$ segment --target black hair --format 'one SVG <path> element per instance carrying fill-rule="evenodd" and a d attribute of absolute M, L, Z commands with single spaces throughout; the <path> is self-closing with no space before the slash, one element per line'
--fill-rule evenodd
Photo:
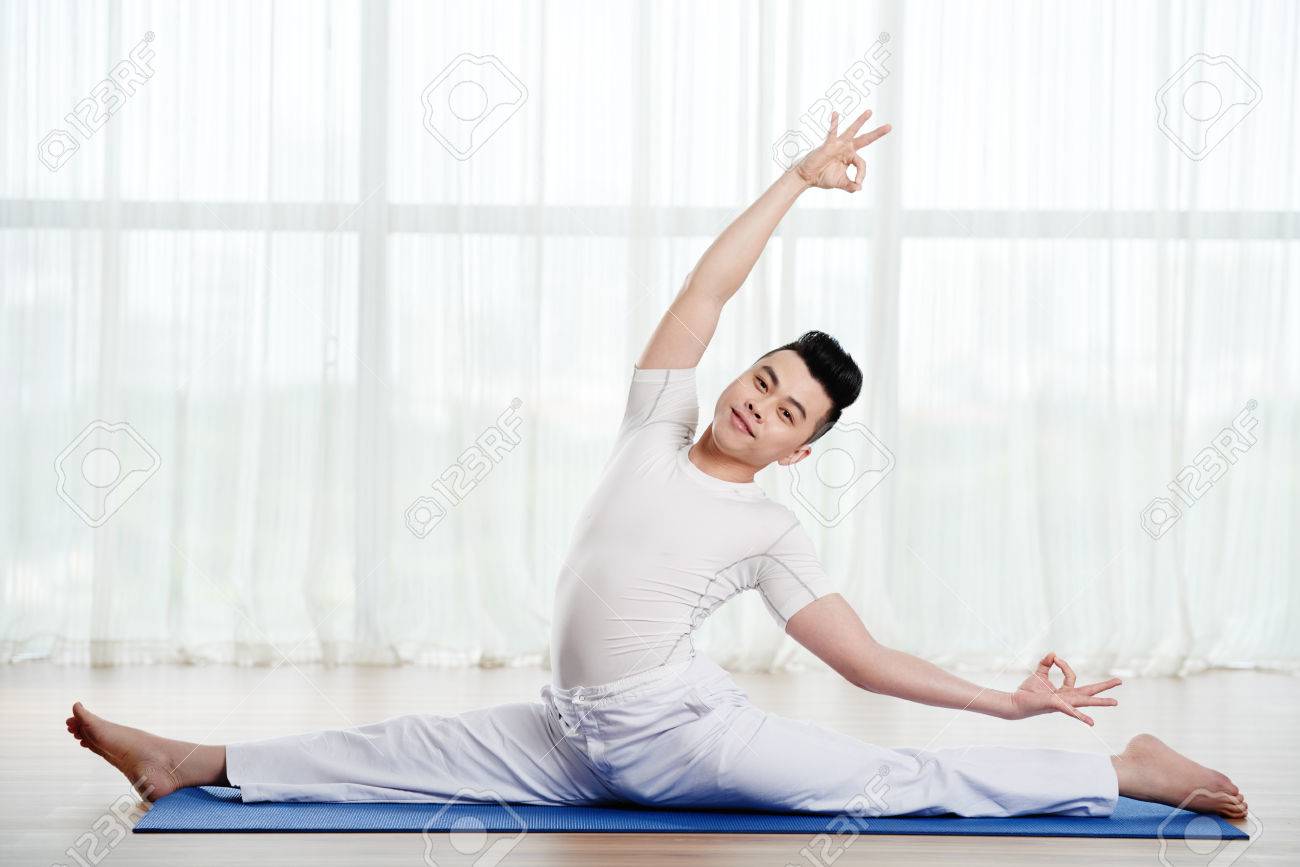
<path fill-rule="evenodd" d="M 796 340 L 765 353 L 763 358 L 786 349 L 796 352 L 804 362 L 810 373 L 822 386 L 832 403 L 832 407 L 821 421 L 813 435 L 804 445 L 814 442 L 830 430 L 839 419 L 843 410 L 855 402 L 861 391 L 863 376 L 858 366 L 836 339 L 821 331 L 813 330 L 805 333 Z"/>

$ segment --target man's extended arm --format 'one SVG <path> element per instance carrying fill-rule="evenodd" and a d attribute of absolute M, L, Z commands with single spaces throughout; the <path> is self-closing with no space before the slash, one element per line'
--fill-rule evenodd
<path fill-rule="evenodd" d="M 693 368 L 698 364 L 714 333 L 723 307 L 743 284 L 779 223 L 803 191 L 811 187 L 838 188 L 855 193 L 861 186 L 865 163 L 856 151 L 890 131 L 888 124 L 858 137 L 858 131 L 872 113 L 867 110 L 842 135 L 838 133 L 838 115 L 833 115 L 826 141 L 793 168 L 783 174 L 715 239 L 690 273 L 647 344 L 636 366 L 643 369 L 668 368 Z M 856 166 L 856 178 L 848 178 L 847 166 Z"/>
<path fill-rule="evenodd" d="M 723 307 L 744 282 L 778 224 L 798 197 L 808 186 L 793 169 L 783 174 L 745 211 L 716 238 L 690 273 L 647 344 L 637 364 L 642 369 L 665 368 L 691 368 L 697 365 L 713 336 Z"/>
<path fill-rule="evenodd" d="M 853 684 L 868 691 L 941 707 L 969 710 L 1011 720 L 1059 710 L 1092 726 L 1093 719 L 1075 708 L 1089 706 L 1115 706 L 1116 699 L 1096 697 L 1099 693 L 1122 683 L 1118 678 L 1075 688 L 1075 675 L 1066 662 L 1051 652 L 1041 659 L 1035 671 L 1013 692 L 982 688 L 913 655 L 880 645 L 870 634 L 858 615 L 841 595 L 835 592 L 812 602 L 791 617 L 786 626 L 786 632 Z M 1062 668 L 1064 684 L 1056 688 L 1049 679 L 1052 665 Z"/>

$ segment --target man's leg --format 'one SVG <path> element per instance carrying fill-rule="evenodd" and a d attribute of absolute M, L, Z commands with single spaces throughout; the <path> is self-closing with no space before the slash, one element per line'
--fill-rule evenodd
<path fill-rule="evenodd" d="M 499 705 L 450 716 L 406 715 L 350 730 L 333 730 L 220 746 L 203 746 L 165 738 L 103 720 L 77 704 L 67 726 L 83 745 L 108 760 L 128 777 L 144 797 L 153 801 L 181 787 L 203 785 L 240 785 L 243 800 L 310 801 L 471 800 L 500 798 L 506 802 L 544 804 L 604 803 L 615 800 L 570 742 L 564 739 L 540 702 Z"/>
<path fill-rule="evenodd" d="M 666 798 L 671 805 L 854 814 L 861 816 L 920 815 L 1005 816 L 1032 813 L 1090 816 L 1109 816 L 1117 799 L 1117 777 L 1106 755 L 1060 750 L 981 747 L 936 750 L 896 749 L 877 746 L 807 721 L 784 718 L 752 706 L 712 703 L 712 710 L 665 736 L 658 748 L 662 757 L 682 770 L 677 774 L 644 780 L 637 794 L 653 801 Z M 673 764 L 669 756 L 684 755 L 684 760 Z"/>
<path fill-rule="evenodd" d="M 984 746 L 934 750 L 879 747 L 811 722 L 785 718 L 754 707 L 740 689 L 722 685 L 702 699 L 699 719 L 663 736 L 654 746 L 674 774 L 645 775 L 635 786 L 637 799 L 669 805 L 851 813 L 864 816 L 956 814 L 966 816 L 1005 816 L 1038 813 L 1107 817 L 1120 795 L 1178 806 L 1198 789 L 1204 792 L 1188 803 L 1187 808 L 1237 818 L 1246 815 L 1246 804 L 1237 787 L 1225 776 L 1189 760 L 1150 735 L 1138 735 L 1119 756 L 1067 750 Z"/>

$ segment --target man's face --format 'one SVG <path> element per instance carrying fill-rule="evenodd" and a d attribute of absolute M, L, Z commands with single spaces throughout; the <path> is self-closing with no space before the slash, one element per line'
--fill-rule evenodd
<path fill-rule="evenodd" d="M 728 386 L 718 399 L 713 420 L 713 437 L 721 451 L 757 469 L 776 461 L 784 465 L 796 463 L 812 451 L 805 443 L 814 433 L 832 407 L 831 400 L 797 353 L 787 348 L 763 357 Z"/>

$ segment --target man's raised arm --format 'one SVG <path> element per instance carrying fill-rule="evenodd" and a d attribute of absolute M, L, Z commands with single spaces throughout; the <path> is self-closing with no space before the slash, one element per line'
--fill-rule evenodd
<path fill-rule="evenodd" d="M 640 369 L 693 368 L 698 364 L 714 333 L 723 307 L 744 282 L 778 224 L 802 192 L 811 187 L 843 189 L 851 193 L 860 190 L 866 165 L 857 151 L 889 132 L 889 124 L 859 136 L 858 131 L 872 113 L 868 109 L 842 135 L 838 131 L 838 114 L 833 114 L 825 142 L 777 180 L 718 236 L 685 279 L 683 286 L 658 325 L 636 364 Z M 847 170 L 850 165 L 855 166 L 855 177 L 850 179 Z"/>
<path fill-rule="evenodd" d="M 1079 710 L 1082 706 L 1117 706 L 1117 700 L 1096 695 L 1122 683 L 1119 678 L 1075 687 L 1075 673 L 1065 661 L 1049 652 L 1014 693 L 982 688 L 913 655 L 880 645 L 870 634 L 855 611 L 839 593 L 831 593 L 807 605 L 788 620 L 786 632 L 851 683 L 868 691 L 941 707 L 969 710 L 1011 720 L 1052 712 L 1062 712 L 1092 726 L 1094 720 Z M 1065 681 L 1059 688 L 1050 681 L 1051 666 L 1060 667 Z"/>

